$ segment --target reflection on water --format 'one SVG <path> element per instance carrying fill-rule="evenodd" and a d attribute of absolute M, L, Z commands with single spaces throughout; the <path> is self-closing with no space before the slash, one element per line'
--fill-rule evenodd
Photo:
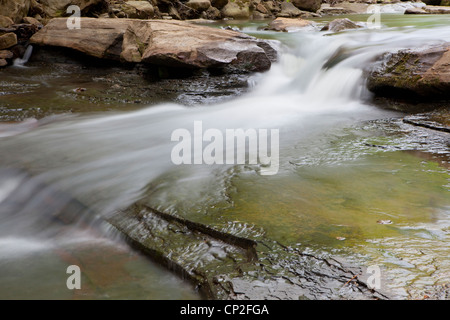
<path fill-rule="evenodd" d="M 41 239 L 21 237 L 16 238 L 10 237 L 0 239 L 0 289 L 0 299 L 148 299 L 162 299 L 166 300 L 177 299 L 199 299 L 199 295 L 192 286 L 170 273 L 157 266 L 146 257 L 139 253 L 131 250 L 126 244 L 86 233 L 74 233 L 72 241 L 66 238 L 59 241 L 46 241 Z M 66 285 L 66 281 L 71 274 L 66 273 L 69 265 L 76 265 L 80 267 L 81 273 L 81 290 L 69 290 Z"/>

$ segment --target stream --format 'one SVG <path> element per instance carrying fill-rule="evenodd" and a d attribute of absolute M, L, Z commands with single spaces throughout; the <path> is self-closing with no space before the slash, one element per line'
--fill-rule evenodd
<path fill-rule="evenodd" d="M 31 59 L 27 64 L 0 70 L 0 232 L 0 298 L 27 299 L 203 299 L 193 285 L 159 266 L 141 252 L 131 249 L 117 231 L 103 220 L 139 201 L 143 201 L 152 208 L 257 241 L 279 243 L 286 247 L 319 255 L 341 257 L 351 264 L 364 266 L 379 265 L 383 274 L 382 287 L 394 299 L 419 299 L 426 295 L 444 299 L 450 278 L 449 134 L 413 126 L 402 121 L 404 114 L 376 106 L 365 86 L 364 69 L 384 52 L 450 41 L 450 19 L 445 16 L 411 16 L 384 14 L 381 29 L 359 29 L 335 34 L 312 31 L 278 33 L 260 29 L 264 22 L 221 22 L 214 26 L 234 25 L 252 36 L 281 41 L 279 61 L 268 72 L 247 77 L 235 75 L 217 76 L 198 73 L 187 79 L 155 79 L 135 70 L 129 71 L 112 66 L 106 68 L 86 67 L 60 59 L 53 64 Z M 201 121 L 204 129 L 279 129 L 279 167 L 275 175 L 261 175 L 262 166 L 258 164 L 230 165 L 174 165 L 170 157 L 174 144 L 171 133 L 183 127 L 193 133 L 195 121 Z M 66 267 L 74 263 L 83 269 L 82 289 L 73 291 L 66 289 Z M 369 15 L 352 15 L 352 21 L 366 21 Z M 186 259 L 198 259 L 193 251 L 186 253 Z M 320 18 L 315 21 L 323 25 L 329 19 Z"/>

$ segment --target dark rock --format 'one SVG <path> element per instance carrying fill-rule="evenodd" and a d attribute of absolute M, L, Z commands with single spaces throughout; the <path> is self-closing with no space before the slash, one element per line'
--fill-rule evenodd
<path fill-rule="evenodd" d="M 292 0 L 292 4 L 299 9 L 302 10 L 314 12 L 316 12 L 320 9 L 322 1 L 323 0 Z"/>
<path fill-rule="evenodd" d="M 411 100 L 425 100 L 429 101 L 444 100 L 450 99 L 450 44 L 428 48 L 409 50 L 404 50 L 394 53 L 385 54 L 382 58 L 383 62 L 373 70 L 370 73 L 368 80 L 368 89 L 380 96 L 390 97 Z"/>

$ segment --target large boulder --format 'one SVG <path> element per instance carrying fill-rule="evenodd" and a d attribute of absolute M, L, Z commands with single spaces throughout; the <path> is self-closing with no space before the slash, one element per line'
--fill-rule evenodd
<path fill-rule="evenodd" d="M 318 11 L 320 9 L 322 2 L 322 0 L 292 0 L 292 4 L 299 9 L 302 10 L 314 12 Z"/>
<path fill-rule="evenodd" d="M 71 5 L 75 5 L 79 7 L 82 13 L 85 14 L 93 8 L 102 6 L 106 6 L 107 4 L 106 0 L 39 0 L 45 15 L 48 17 L 56 17 L 67 16 L 66 12 L 67 8 Z"/>
<path fill-rule="evenodd" d="M 31 5 L 31 0 L 0 0 L 0 14 L 11 18 L 15 23 L 19 23 L 22 21 L 23 17 L 27 16 L 29 10 Z"/>
<path fill-rule="evenodd" d="M 52 46 L 68 48 L 99 58 L 118 60 L 131 63 L 145 63 L 173 67 L 196 68 L 227 68 L 243 72 L 250 71 L 263 71 L 269 69 L 271 64 L 271 58 L 275 51 L 265 42 L 244 34 L 230 30 L 223 30 L 181 21 L 117 19 L 105 19 L 81 18 L 81 29 L 73 30 L 68 30 L 66 24 L 68 19 L 58 18 L 52 20 L 31 38 L 31 43 L 43 46 Z"/>
<path fill-rule="evenodd" d="M 128 1 L 123 5 L 122 9 L 124 13 L 125 12 L 128 17 L 129 18 L 144 19 L 148 19 L 153 17 L 154 15 L 154 9 L 153 5 L 146 1 Z"/>
<path fill-rule="evenodd" d="M 296 7 L 290 2 L 282 2 L 281 5 L 281 12 L 276 15 L 279 17 L 286 17 L 288 18 L 293 17 L 297 17 L 301 15 L 302 13 L 302 11 Z"/>
<path fill-rule="evenodd" d="M 199 12 L 205 11 L 206 10 L 211 7 L 211 2 L 208 0 L 188 0 L 190 1 L 186 2 L 186 6 L 187 6 Z"/>
<path fill-rule="evenodd" d="M 222 17 L 228 18 L 239 19 L 247 19 L 249 18 L 251 13 L 250 10 L 248 2 L 239 2 L 235 1 L 237 2 L 229 2 L 223 7 L 221 11 Z"/>
<path fill-rule="evenodd" d="M 368 89 L 380 96 L 393 97 L 398 97 L 417 100 L 425 100 L 429 101 L 434 100 L 450 99 L 450 42 L 445 45 L 435 46 L 436 47 L 411 50 L 404 50 L 394 53 L 389 53 L 384 56 L 381 64 L 371 71 L 368 80 Z"/>

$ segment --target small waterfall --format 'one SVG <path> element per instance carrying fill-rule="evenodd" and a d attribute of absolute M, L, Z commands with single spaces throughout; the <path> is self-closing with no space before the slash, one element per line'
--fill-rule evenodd
<path fill-rule="evenodd" d="M 12 191 L 18 194 L 22 185 L 29 190 L 42 190 L 32 193 L 27 204 L 26 197 L 20 198 L 21 208 L 15 208 L 19 220 L 34 212 L 40 202 L 55 198 L 50 195 L 55 189 L 73 197 L 101 216 L 129 205 L 140 198 L 146 186 L 174 172 L 177 179 L 198 179 L 205 176 L 205 180 L 226 179 L 228 166 L 220 165 L 175 166 L 171 161 L 171 151 L 176 143 L 171 141 L 171 133 L 180 127 L 192 131 L 194 121 L 202 121 L 204 130 L 212 128 L 220 130 L 240 128 L 280 129 L 280 170 L 283 171 L 283 148 L 333 126 L 339 124 L 379 118 L 387 112 L 370 106 L 362 99 L 367 96 L 362 70 L 383 52 L 406 48 L 413 45 L 449 40 L 448 28 L 435 28 L 431 35 L 429 30 L 390 30 L 383 32 L 362 30 L 330 36 L 311 32 L 292 34 L 298 45 L 282 54 L 280 62 L 273 65 L 270 71 L 255 78 L 255 86 L 248 95 L 218 105 L 193 108 L 186 108 L 180 105 L 164 104 L 132 112 L 91 116 L 67 116 L 49 123 L 44 119 L 29 126 L 15 128 L 4 128 L 0 142 L 1 166 L 13 168 L 26 168 L 34 174 L 38 173 L 36 179 L 12 180 L 8 171 L 9 182 L 0 186 L 0 207 L 5 204 L 5 199 Z M 64 198 L 64 203 L 56 203 L 49 215 L 59 214 L 59 209 L 70 203 L 70 199 Z M 32 50 L 30 45 L 25 55 L 16 65 L 23 65 L 30 57 Z M 75 202 L 73 212 L 86 211 Z M 51 189 L 41 189 L 44 184 L 53 185 Z"/>
<path fill-rule="evenodd" d="M 28 45 L 25 52 L 23 57 L 15 59 L 13 63 L 13 66 L 20 67 L 24 67 L 25 65 L 29 60 L 31 56 L 33 51 L 33 47 L 32 45 Z"/>

